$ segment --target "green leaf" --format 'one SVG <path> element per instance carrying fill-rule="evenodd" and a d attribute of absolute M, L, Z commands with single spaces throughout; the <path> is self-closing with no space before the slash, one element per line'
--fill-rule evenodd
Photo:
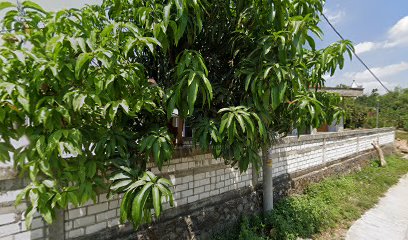
<path fill-rule="evenodd" d="M 73 205 L 76 206 L 79 204 L 78 197 L 75 193 L 71 192 L 66 193 L 68 194 L 68 198 Z"/>
<path fill-rule="evenodd" d="M 306 36 L 306 39 L 313 51 L 316 47 L 316 45 L 314 39 L 310 36 Z"/>
<path fill-rule="evenodd" d="M 161 213 L 161 195 L 158 187 L 157 186 L 153 186 L 152 190 L 153 204 L 155 210 L 155 214 L 156 218 L 160 218 L 159 217 Z"/>
<path fill-rule="evenodd" d="M 185 14 L 184 13 L 181 17 L 179 25 L 178 25 L 176 34 L 175 38 L 176 46 L 183 35 L 187 26 L 188 22 L 188 16 Z"/>
<path fill-rule="evenodd" d="M 41 158 L 45 158 L 45 151 L 46 147 L 45 140 L 45 136 L 39 136 L 41 137 L 37 140 L 36 145 L 36 149 Z"/>
<path fill-rule="evenodd" d="M 156 39 L 151 37 L 145 37 L 144 40 L 145 43 L 148 47 L 152 54 L 154 54 L 154 49 L 155 51 L 154 47 L 155 47 L 154 45 L 160 46 L 161 48 L 161 46 L 160 42 Z"/>
<path fill-rule="evenodd" d="M 246 76 L 245 85 L 245 91 L 248 91 L 248 89 L 252 79 L 252 77 L 254 73 L 251 73 Z"/>
<path fill-rule="evenodd" d="M 86 43 L 84 38 L 76 38 L 77 45 L 78 44 L 80 47 L 82 52 L 85 53 L 87 52 Z"/>
<path fill-rule="evenodd" d="M 26 195 L 27 193 L 30 189 L 28 186 L 25 188 L 19 193 L 18 194 L 15 201 L 15 205 L 17 206 L 21 204 L 22 200 Z"/>
<path fill-rule="evenodd" d="M 222 118 L 220 126 L 220 128 L 219 132 L 222 134 L 224 131 L 225 127 L 227 123 L 227 115 L 224 115 Z"/>
<path fill-rule="evenodd" d="M 197 98 L 198 86 L 197 80 L 193 80 L 195 81 L 192 81 L 188 88 L 188 92 L 187 99 L 189 107 L 189 114 L 192 115 L 194 111 L 194 105 L 196 101 Z"/>
<path fill-rule="evenodd" d="M 173 186 L 173 185 L 170 180 L 169 180 L 165 178 L 162 177 L 156 182 L 167 186 Z"/>
<path fill-rule="evenodd" d="M 116 183 L 112 184 L 110 188 L 112 191 L 116 191 L 120 189 L 121 188 L 125 187 L 132 183 L 132 180 L 122 180 L 118 181 Z"/>
<path fill-rule="evenodd" d="M 121 172 L 119 173 L 118 173 L 114 175 L 110 178 L 108 179 L 111 181 L 119 180 L 124 179 L 128 179 L 131 177 Z"/>
<path fill-rule="evenodd" d="M 96 163 L 95 161 L 90 161 L 87 165 L 87 173 L 86 173 L 89 178 L 93 178 L 95 176 L 97 168 Z"/>
<path fill-rule="evenodd" d="M 271 101 L 272 105 L 272 108 L 275 110 L 280 104 L 281 103 L 280 98 L 281 94 L 279 86 L 275 86 L 271 88 L 271 97 L 272 103 Z"/>
<path fill-rule="evenodd" d="M 153 184 L 154 183 L 148 182 L 141 190 L 134 199 L 132 205 L 132 220 L 136 228 L 142 223 L 143 210 L 144 210 L 147 199 L 149 197 L 150 193 L 150 189 Z"/>
<path fill-rule="evenodd" d="M 195 79 L 196 73 L 193 71 L 191 71 L 188 77 L 188 86 L 192 85 L 191 84 Z"/>
<path fill-rule="evenodd" d="M 15 51 L 14 52 L 14 53 L 17 59 L 25 66 L 26 64 L 26 57 L 24 53 L 25 52 L 19 51 L 21 50 L 17 50 Z"/>
<path fill-rule="evenodd" d="M 109 111 L 109 116 L 112 122 L 113 120 L 114 122 L 115 116 L 116 116 L 119 104 L 119 102 L 115 101 L 117 102 L 113 102 L 110 106 Z"/>
<path fill-rule="evenodd" d="M 243 117 L 238 114 L 236 114 L 236 119 L 237 119 L 240 126 L 243 132 L 247 131 L 246 130 L 246 128 L 244 122 L 242 118 Z"/>
<path fill-rule="evenodd" d="M 85 100 L 87 97 L 87 96 L 83 94 L 79 94 L 73 99 L 73 103 L 72 101 L 74 111 L 79 111 L 83 106 L 85 102 Z"/>
<path fill-rule="evenodd" d="M 69 37 L 71 38 L 68 38 L 68 42 L 69 41 L 71 46 L 76 53 L 78 50 L 78 44 L 77 40 L 73 37 Z"/>
<path fill-rule="evenodd" d="M 143 180 L 139 180 L 135 182 L 129 185 L 130 186 L 126 188 L 126 191 L 135 190 L 140 187 L 145 185 L 146 183 L 147 182 Z"/>
<path fill-rule="evenodd" d="M 7 82 L 0 82 L 0 89 L 5 89 L 8 94 L 11 95 L 14 90 L 16 86 L 15 84 Z"/>
<path fill-rule="evenodd" d="M 129 39 L 128 40 L 126 43 L 123 51 L 124 51 L 126 57 L 128 57 L 128 55 L 130 51 L 131 50 L 132 50 L 134 46 L 137 41 L 137 39 L 131 39 L 133 38 Z"/>
<path fill-rule="evenodd" d="M 55 182 L 51 180 L 44 180 L 42 183 L 49 188 L 53 188 L 55 186 Z"/>
<path fill-rule="evenodd" d="M 29 229 L 30 229 L 33 217 L 36 212 L 37 209 L 32 206 L 31 206 L 27 207 L 27 208 L 25 212 L 25 220 L 26 228 Z"/>
<path fill-rule="evenodd" d="M 10 2 L 0 2 L 0 10 L 6 9 L 7 8 L 16 7 L 16 5 Z"/>
<path fill-rule="evenodd" d="M 123 223 L 128 219 L 128 212 L 130 208 L 131 210 L 131 200 L 133 200 L 134 191 L 132 189 L 131 191 L 127 191 L 124 195 L 120 206 L 120 222 Z M 132 214 L 129 214 L 129 218 L 131 215 Z"/>
<path fill-rule="evenodd" d="M 241 116 L 245 119 L 246 123 L 250 126 L 251 130 L 252 133 L 253 131 L 254 133 L 255 129 L 253 122 L 249 116 L 247 115 L 245 115 Z"/>
<path fill-rule="evenodd" d="M 126 114 L 130 114 L 129 106 L 126 100 L 124 99 L 120 102 L 119 106 L 120 105 Z"/>
<path fill-rule="evenodd" d="M 166 30 L 167 29 L 169 22 L 170 16 L 170 12 L 172 5 L 173 1 L 169 1 L 169 3 L 165 6 L 163 10 L 164 10 L 163 15 L 163 21 L 165 25 Z"/>
<path fill-rule="evenodd" d="M 4 121 L 6 117 L 6 113 L 5 109 L 1 108 L 0 109 L 0 123 L 4 123 Z"/>
<path fill-rule="evenodd" d="M 90 53 L 81 53 L 78 57 L 78 58 L 76 62 L 75 71 L 75 75 L 76 79 L 79 79 L 80 75 L 83 70 L 83 69 L 87 67 L 86 65 L 89 64 L 93 57 L 94 56 Z"/>
<path fill-rule="evenodd" d="M 27 8 L 36 10 L 43 13 L 47 13 L 41 6 L 36 3 L 35 3 L 31 1 L 26 0 L 22 2 L 23 8 Z"/>
<path fill-rule="evenodd" d="M 207 100 L 209 104 L 210 102 L 211 101 L 213 97 L 213 93 L 212 86 L 210 82 L 204 73 L 201 72 L 199 73 L 204 83 L 205 88 L 206 87 L 205 91 L 206 90 L 209 96 L 209 98 Z"/>
<path fill-rule="evenodd" d="M 48 224 L 52 224 L 53 220 L 52 214 L 52 210 L 48 208 L 44 208 L 44 212 L 41 213 L 41 214 L 43 218 Z"/>
<path fill-rule="evenodd" d="M 152 148 L 153 150 L 153 155 L 154 159 L 156 162 L 159 168 L 160 169 L 161 169 L 163 162 L 161 158 L 160 151 L 161 153 L 160 144 L 158 141 L 155 141 L 153 144 Z"/>

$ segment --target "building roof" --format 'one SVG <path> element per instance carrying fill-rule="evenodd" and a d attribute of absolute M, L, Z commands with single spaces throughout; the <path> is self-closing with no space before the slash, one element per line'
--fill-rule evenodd
<path fill-rule="evenodd" d="M 352 86 L 353 87 L 347 88 L 328 87 L 325 87 L 321 89 L 317 90 L 320 91 L 326 92 L 337 93 L 339 94 L 343 97 L 358 97 L 363 95 L 364 93 L 364 88 L 360 87 L 356 87 L 356 88 Z"/>

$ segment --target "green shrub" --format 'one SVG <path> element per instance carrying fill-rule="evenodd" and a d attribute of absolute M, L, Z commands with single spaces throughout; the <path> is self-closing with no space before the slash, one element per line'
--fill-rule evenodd
<path fill-rule="evenodd" d="M 332 214 L 328 204 L 321 198 L 312 198 L 305 195 L 303 196 L 295 197 L 284 200 L 277 204 L 274 210 L 265 216 L 265 222 L 271 229 L 275 229 L 273 239 L 296 239 L 298 236 L 303 237 L 307 237 L 317 232 L 322 228 L 331 224 L 329 220 Z"/>
<path fill-rule="evenodd" d="M 267 238 L 261 237 L 259 233 L 264 231 L 264 225 L 260 217 L 258 216 L 254 216 L 252 217 L 244 217 L 241 223 L 241 227 L 239 236 L 239 240 L 263 240 Z"/>

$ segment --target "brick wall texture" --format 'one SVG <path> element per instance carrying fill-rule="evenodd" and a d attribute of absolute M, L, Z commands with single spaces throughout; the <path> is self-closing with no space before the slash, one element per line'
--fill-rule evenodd
<path fill-rule="evenodd" d="M 168 177 L 174 185 L 175 208 L 171 209 L 166 202 L 165 207 L 171 216 L 176 217 L 178 212 L 182 212 L 183 208 L 191 210 L 191 206 L 208 203 L 216 198 L 221 199 L 229 193 L 246 190 L 256 184 L 252 176 L 254 171 L 251 167 L 246 172 L 240 173 L 238 169 L 224 164 L 223 159 L 216 159 L 210 154 L 197 152 L 188 154 L 181 154 L 173 159 L 160 171 L 152 165 L 149 166 L 154 173 Z M 352 156 L 372 149 L 371 143 L 378 140 L 381 145 L 388 145 L 393 143 L 395 136 L 394 129 L 387 129 L 347 131 L 339 133 L 320 133 L 316 135 L 308 135 L 297 137 L 287 137 L 277 142 L 269 151 L 269 156 L 273 161 L 273 174 L 275 178 L 282 176 L 299 172 Z M 119 222 L 119 215 L 120 195 L 108 200 L 104 194 L 99 196 L 96 203 L 90 202 L 78 208 L 70 207 L 64 211 L 64 236 L 59 236 L 58 239 L 66 239 L 85 238 L 114 229 L 117 233 L 122 229 L 129 229 L 129 226 L 121 226 Z M 49 236 L 49 228 L 39 216 L 35 218 L 31 229 L 26 229 L 23 216 L 24 206 L 14 207 L 13 202 L 19 189 L 10 190 L 9 183 L 0 185 L 0 240 L 35 239 L 55 239 Z M 258 182 L 262 183 L 262 171 L 258 172 Z"/>

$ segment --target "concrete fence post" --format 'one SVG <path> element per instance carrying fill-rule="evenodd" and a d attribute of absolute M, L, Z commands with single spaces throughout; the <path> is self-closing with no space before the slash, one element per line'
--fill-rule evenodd
<path fill-rule="evenodd" d="M 360 150 L 360 136 L 357 136 L 356 152 L 357 154 Z"/>
<path fill-rule="evenodd" d="M 323 163 L 326 163 L 326 138 L 324 138 L 323 141 L 323 156 L 322 157 Z"/>

